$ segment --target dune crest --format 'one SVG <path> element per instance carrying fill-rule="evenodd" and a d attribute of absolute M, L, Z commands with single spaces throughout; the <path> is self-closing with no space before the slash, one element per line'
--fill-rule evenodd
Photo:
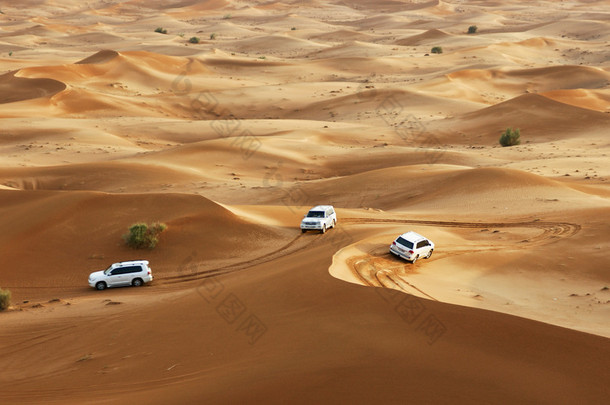
<path fill-rule="evenodd" d="M 80 61 L 76 62 L 76 64 L 99 64 L 108 62 L 112 60 L 120 55 L 119 53 L 113 50 L 102 50 Z"/>
<path fill-rule="evenodd" d="M 11 72 L 0 76 L 0 100 L 0 104 L 4 104 L 52 96 L 63 91 L 67 88 L 66 84 L 56 80 L 51 79 L 18 77 L 19 72 Z"/>

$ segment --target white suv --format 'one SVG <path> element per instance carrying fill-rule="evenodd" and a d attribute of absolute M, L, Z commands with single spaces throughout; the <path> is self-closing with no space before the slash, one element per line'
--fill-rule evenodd
<path fill-rule="evenodd" d="M 336 227 L 337 218 L 336 214 L 333 206 L 329 205 L 322 205 L 311 208 L 303 219 L 300 226 L 302 233 L 304 233 L 308 230 L 318 230 L 322 233 L 325 233 L 327 229 Z"/>
<path fill-rule="evenodd" d="M 108 287 L 131 286 L 140 286 L 153 280 L 151 268 L 148 266 L 149 262 L 145 260 L 137 260 L 135 261 L 126 261 L 113 264 L 105 270 L 91 273 L 88 280 L 90 286 L 99 290 L 103 290 Z"/>
<path fill-rule="evenodd" d="M 398 236 L 390 246 L 390 252 L 414 264 L 418 258 L 422 257 L 426 259 L 432 255 L 435 246 L 433 242 L 415 232 L 411 231 Z"/>

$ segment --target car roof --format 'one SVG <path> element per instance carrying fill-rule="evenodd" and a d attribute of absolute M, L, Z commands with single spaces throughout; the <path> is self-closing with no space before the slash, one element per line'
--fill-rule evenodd
<path fill-rule="evenodd" d="M 145 260 L 133 260 L 129 261 L 124 261 L 115 263 L 111 266 L 116 267 L 118 267 L 128 265 L 144 264 L 148 265 L 149 263 L 149 261 Z"/>
<path fill-rule="evenodd" d="M 330 208 L 335 208 L 331 205 L 319 205 L 310 209 L 310 211 L 324 211 Z"/>
<path fill-rule="evenodd" d="M 412 242 L 417 242 L 421 240 L 428 239 L 423 236 L 413 231 L 409 231 L 400 235 L 403 239 L 408 240 Z"/>

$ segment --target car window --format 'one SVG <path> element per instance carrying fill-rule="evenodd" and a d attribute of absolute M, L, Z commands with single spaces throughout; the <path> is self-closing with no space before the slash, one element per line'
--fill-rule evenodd
<path fill-rule="evenodd" d="M 418 242 L 417 247 L 418 248 L 424 247 L 428 245 L 427 241 L 425 240 L 423 241 Z"/>
<path fill-rule="evenodd" d="M 135 266 L 127 266 L 114 269 L 110 274 L 111 275 L 117 275 L 135 273 L 142 271 L 142 267 L 137 265 Z"/>
<path fill-rule="evenodd" d="M 397 240 L 397 244 L 398 243 L 410 249 L 412 249 L 414 245 L 413 244 L 413 243 L 401 237 L 400 236 Z"/>
<path fill-rule="evenodd" d="M 322 211 L 309 211 L 307 215 L 307 217 L 312 218 L 324 218 L 324 212 Z"/>

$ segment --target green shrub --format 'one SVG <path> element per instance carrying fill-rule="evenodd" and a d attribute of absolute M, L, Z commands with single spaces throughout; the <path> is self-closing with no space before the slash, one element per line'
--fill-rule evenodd
<path fill-rule="evenodd" d="M 505 132 L 500 136 L 499 143 L 504 147 L 508 146 L 519 145 L 520 143 L 520 129 L 517 129 L 507 128 Z"/>
<path fill-rule="evenodd" d="M 443 53 L 443 51 L 442 47 L 438 46 L 436 46 L 431 49 L 431 53 L 439 54 Z"/>
<path fill-rule="evenodd" d="M 8 289 L 4 290 L 0 288 L 0 311 L 8 309 L 10 307 L 11 299 L 11 293 Z"/>
<path fill-rule="evenodd" d="M 155 32 L 165 34 L 167 34 L 167 30 L 161 27 L 157 27 L 155 30 Z"/>
<path fill-rule="evenodd" d="M 154 223 L 149 226 L 145 223 L 135 223 L 130 226 L 127 234 L 123 235 L 123 238 L 128 246 L 135 249 L 142 249 L 146 248 L 151 249 L 155 248 L 159 240 L 158 235 L 168 228 L 164 223 Z"/>
<path fill-rule="evenodd" d="M 296 27 L 292 27 L 291 30 L 294 31 L 296 30 Z"/>
<path fill-rule="evenodd" d="M 200 41 L 201 40 L 197 37 L 192 37 L 189 39 L 189 43 L 198 44 Z"/>
<path fill-rule="evenodd" d="M 477 31 L 478 27 L 476 25 L 473 25 L 469 26 L 468 30 L 468 34 L 475 34 Z"/>
<path fill-rule="evenodd" d="M 215 40 L 216 38 L 216 33 L 212 33 L 211 35 L 210 33 L 210 40 Z"/>
<path fill-rule="evenodd" d="M 223 17 L 223 19 L 231 19 L 232 17 L 232 15 L 230 14 L 225 14 Z"/>

